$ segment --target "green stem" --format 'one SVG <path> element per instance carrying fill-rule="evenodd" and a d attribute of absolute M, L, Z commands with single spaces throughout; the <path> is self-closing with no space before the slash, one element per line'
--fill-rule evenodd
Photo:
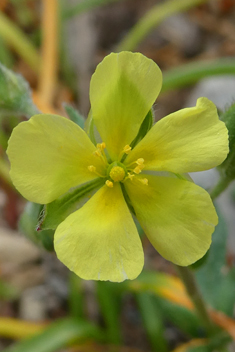
<path fill-rule="evenodd" d="M 185 267 L 177 266 L 177 269 L 184 284 L 186 288 L 188 294 L 194 304 L 195 309 L 198 315 L 201 319 L 204 324 L 205 328 L 207 329 L 208 335 L 213 335 L 214 329 L 213 323 L 212 323 L 207 310 L 206 305 L 200 292 L 193 273 L 188 267 Z"/>
<path fill-rule="evenodd" d="M 119 1 L 121 0 L 84 0 L 82 1 L 81 1 L 77 4 L 71 7 L 66 9 L 63 14 L 63 19 L 69 19 L 72 17 L 80 14 L 93 9 L 94 8 Z"/>
<path fill-rule="evenodd" d="M 136 24 L 119 44 L 117 48 L 118 53 L 120 51 L 127 50 L 131 51 L 135 50 L 138 45 L 149 33 L 153 29 L 158 25 L 164 20 L 170 16 L 174 14 L 188 10 L 188 9 L 200 4 L 206 3 L 209 0 L 190 0 L 192 1 L 186 0 L 168 0 L 162 4 L 154 6 L 151 10 L 146 13 Z"/>
<path fill-rule="evenodd" d="M 35 72 L 39 73 L 40 69 L 40 57 L 36 49 L 28 39 L 26 35 L 13 23 L 0 11 L 0 35 L 8 44 L 12 46 L 15 50 L 28 64 Z"/>
<path fill-rule="evenodd" d="M 68 301 L 69 305 L 70 315 L 75 318 L 84 318 L 84 299 L 82 291 L 82 279 L 81 279 L 76 275 L 72 272 L 70 272 L 69 279 L 69 297 Z"/>
<path fill-rule="evenodd" d="M 210 191 L 210 195 L 212 199 L 213 200 L 214 200 L 228 187 L 232 180 L 232 179 L 224 177 L 221 177 L 219 181 L 214 188 Z"/>
<path fill-rule="evenodd" d="M 162 88 L 161 93 L 177 88 L 183 87 L 194 83 L 205 77 L 216 75 L 227 74 L 231 74 L 235 75 L 235 64 L 234 60 L 224 58 L 219 59 L 212 61 L 204 61 L 186 64 L 183 65 L 183 66 L 172 69 L 163 74 L 163 84 Z"/>

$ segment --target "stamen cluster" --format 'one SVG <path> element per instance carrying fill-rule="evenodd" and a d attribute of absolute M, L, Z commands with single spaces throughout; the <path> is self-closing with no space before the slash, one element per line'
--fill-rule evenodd
<path fill-rule="evenodd" d="M 105 183 L 108 187 L 113 188 L 113 182 L 120 182 L 124 183 L 128 178 L 132 181 L 135 176 L 141 173 L 145 166 L 144 163 L 144 159 L 142 158 L 137 159 L 136 161 L 128 165 L 120 162 L 125 154 L 129 154 L 132 148 L 128 145 L 125 146 L 119 156 L 119 160 L 109 164 L 104 150 L 106 146 L 104 142 L 97 144 L 97 148 L 94 153 L 97 157 L 101 158 L 104 163 L 107 170 L 106 175 L 103 175 L 97 172 L 96 167 L 93 165 L 88 166 L 88 170 L 94 173 L 98 176 L 103 178 L 107 178 Z M 148 185 L 148 178 L 137 179 L 143 184 Z"/>

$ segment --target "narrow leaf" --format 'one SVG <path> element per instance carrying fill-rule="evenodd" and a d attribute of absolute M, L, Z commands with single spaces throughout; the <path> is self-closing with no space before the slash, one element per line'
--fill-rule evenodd
<path fill-rule="evenodd" d="M 120 305 L 121 295 L 120 297 L 121 292 L 118 290 L 116 290 L 116 286 L 109 282 L 97 282 L 97 296 L 99 304 L 100 309 L 106 326 L 106 333 L 108 337 L 108 342 L 115 344 L 121 344 L 121 335 L 120 314 L 120 309 L 121 309 Z"/>
<path fill-rule="evenodd" d="M 166 341 L 164 337 L 164 328 L 162 319 L 162 315 L 160 311 L 154 301 L 154 297 L 147 293 L 137 293 L 136 296 L 137 301 L 146 331 L 150 341 L 152 348 L 152 350 L 157 352 L 159 351 L 164 352 L 168 351 L 167 345 Z"/>
<path fill-rule="evenodd" d="M 91 324 L 85 321 L 81 320 L 65 319 L 52 324 L 48 328 L 40 333 L 31 337 L 32 338 L 25 339 L 6 349 L 4 352 L 54 352 L 65 347 L 72 341 L 79 341 L 88 339 L 93 338 L 98 340 L 102 338 L 102 333 L 98 328 Z"/>

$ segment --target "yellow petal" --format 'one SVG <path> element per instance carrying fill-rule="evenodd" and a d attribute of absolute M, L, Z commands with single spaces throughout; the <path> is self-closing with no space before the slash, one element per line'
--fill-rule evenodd
<path fill-rule="evenodd" d="M 133 162 L 139 158 L 143 158 L 146 170 L 161 170 L 181 173 L 207 170 L 221 164 L 226 157 L 228 152 L 228 131 L 223 122 L 219 120 L 216 107 L 213 103 L 206 98 L 198 99 L 196 107 L 183 109 L 169 115 L 158 122 L 154 126 L 145 137 L 134 149 L 128 156 L 126 160 L 126 164 Z"/>
<path fill-rule="evenodd" d="M 211 241 L 211 235 L 218 220 L 214 207 L 209 195 L 205 190 L 191 182 L 175 178 L 145 175 L 143 176 L 137 176 L 131 181 L 126 181 L 125 186 L 139 221 L 150 241 L 160 254 L 165 258 L 176 264 L 183 266 L 189 265 L 201 258 L 209 248 Z M 138 178 L 148 177 L 148 186 L 141 183 Z"/>
<path fill-rule="evenodd" d="M 112 159 L 117 159 L 123 148 L 130 143 L 136 136 L 143 120 L 152 106 L 158 95 L 161 88 L 162 80 L 162 75 L 158 66 L 151 60 L 139 53 L 122 52 L 118 54 L 113 53 L 107 56 L 98 66 L 91 80 L 90 92 L 90 96 L 92 112 L 95 123 L 103 140 L 106 144 L 107 148 Z"/>
<path fill-rule="evenodd" d="M 70 269 L 83 279 L 106 280 L 120 282 L 126 279 L 134 279 L 139 275 L 142 269 L 144 260 L 141 242 L 133 220 L 123 197 L 120 185 L 116 183 L 112 189 L 105 185 L 79 210 L 70 215 L 66 220 L 59 225 L 55 233 L 55 250 L 59 259 Z"/>
<path fill-rule="evenodd" d="M 103 167 L 100 159 L 93 154 L 95 148 L 84 131 L 74 123 L 66 118 L 55 115 L 36 115 L 26 122 L 22 122 L 14 129 L 9 141 L 7 152 L 11 165 L 10 175 L 15 186 L 20 193 L 27 199 L 33 202 L 45 204 L 51 202 L 70 189 L 70 188 L 98 177 L 87 169 L 89 165 L 94 165 L 101 173 Z"/>

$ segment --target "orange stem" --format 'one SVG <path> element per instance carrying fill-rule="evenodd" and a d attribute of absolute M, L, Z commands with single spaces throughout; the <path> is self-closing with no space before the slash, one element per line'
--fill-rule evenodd
<path fill-rule="evenodd" d="M 43 5 L 42 24 L 42 35 L 43 39 L 42 48 L 42 60 L 41 73 L 39 79 L 39 92 L 41 99 L 44 103 L 49 104 L 52 102 L 56 85 L 57 78 L 58 56 L 58 11 L 57 0 L 42 0 Z"/>

